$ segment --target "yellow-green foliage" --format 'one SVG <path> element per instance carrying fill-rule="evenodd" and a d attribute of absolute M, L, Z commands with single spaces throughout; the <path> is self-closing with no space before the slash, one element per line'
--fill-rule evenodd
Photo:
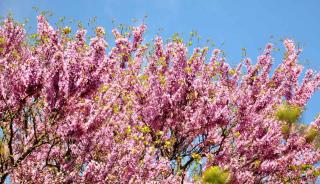
<path fill-rule="evenodd" d="M 202 158 L 200 154 L 196 153 L 192 153 L 191 156 L 196 162 L 200 162 L 201 158 Z"/>
<path fill-rule="evenodd" d="M 0 139 L 0 158 L 7 158 L 9 154 L 9 150 L 7 144 L 3 143 Z"/>
<path fill-rule="evenodd" d="M 319 133 L 318 132 L 317 128 L 313 127 L 309 128 L 306 132 L 305 136 L 306 140 L 308 143 L 313 142 L 313 141 Z"/>
<path fill-rule="evenodd" d="M 71 29 L 70 27 L 65 27 L 66 28 L 63 28 L 62 32 L 64 33 L 62 34 L 68 35 L 66 34 L 70 34 L 72 30 Z"/>
<path fill-rule="evenodd" d="M 286 123 L 282 125 L 281 130 L 283 134 L 288 134 L 290 131 L 290 126 Z"/>
<path fill-rule="evenodd" d="M 286 103 L 279 106 L 276 112 L 276 116 L 278 120 L 287 122 L 287 123 L 291 124 L 297 122 L 297 121 L 300 116 L 302 111 L 301 107 L 297 106 L 298 105 L 294 105 L 286 104 Z"/>
<path fill-rule="evenodd" d="M 147 133 L 151 132 L 151 129 L 147 126 L 145 125 L 141 127 L 140 130 L 142 133 Z"/>
<path fill-rule="evenodd" d="M 4 44 L 6 41 L 5 37 L 0 37 L 0 44 Z"/>
<path fill-rule="evenodd" d="M 204 172 L 202 178 L 203 176 L 203 182 L 206 184 L 228 184 L 230 181 L 230 176 L 229 172 L 222 169 L 218 166 L 213 166 L 211 167 L 210 167 Z"/>
<path fill-rule="evenodd" d="M 319 170 L 315 170 L 314 172 L 313 170 L 313 175 L 317 177 L 320 176 L 320 171 Z"/>

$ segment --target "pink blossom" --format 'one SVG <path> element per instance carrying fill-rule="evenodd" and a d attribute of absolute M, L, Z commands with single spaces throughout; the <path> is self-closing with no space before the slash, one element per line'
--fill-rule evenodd
<path fill-rule="evenodd" d="M 320 155 L 319 145 L 320 117 L 307 126 L 277 118 L 277 111 L 284 103 L 303 110 L 311 96 L 320 88 L 320 74 L 308 69 L 302 82 L 298 80 L 303 68 L 297 61 L 300 51 L 296 49 L 293 40 L 285 40 L 286 54 L 282 62 L 273 73 L 272 45 L 268 44 L 256 63 L 246 59 L 233 69 L 220 54 L 220 50 L 214 48 L 211 58 L 207 56 L 208 48 L 195 48 L 191 54 L 185 44 L 179 41 L 172 41 L 165 44 L 160 37 L 156 37 L 153 44 L 144 43 L 145 24 L 134 28 L 131 34 L 122 35 L 117 29 L 111 30 L 115 37 L 114 46 L 110 49 L 104 38 L 105 30 L 101 27 L 96 28 L 96 36 L 86 41 L 86 30 L 78 30 L 73 39 L 65 39 L 65 35 L 54 29 L 43 16 L 38 16 L 38 28 L 34 44 L 25 42 L 28 36 L 21 25 L 15 24 L 12 19 L 7 19 L 0 28 L 0 110 L 2 139 L 0 143 L 0 182 L 9 177 L 13 183 L 23 183 L 31 181 L 35 183 L 192 183 L 202 182 L 192 177 L 193 174 L 200 178 L 205 169 L 214 166 L 225 170 L 228 174 L 231 183 L 315 183 L 318 174 Z"/>

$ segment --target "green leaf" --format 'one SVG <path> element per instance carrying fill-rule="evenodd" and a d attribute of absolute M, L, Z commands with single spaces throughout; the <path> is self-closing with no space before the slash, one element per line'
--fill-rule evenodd
<path fill-rule="evenodd" d="M 211 166 L 213 167 L 209 167 L 203 174 L 203 182 L 206 184 L 226 184 L 230 182 L 230 173 L 227 171 L 223 170 L 218 166 Z"/>
<path fill-rule="evenodd" d="M 306 137 L 306 142 L 310 143 L 313 142 L 313 141 L 316 137 L 318 134 L 318 129 L 314 127 L 313 127 L 309 128 L 310 129 L 306 132 L 305 139 Z"/>
<path fill-rule="evenodd" d="M 284 104 L 279 106 L 276 113 L 276 116 L 278 120 L 287 122 L 287 123 L 291 124 L 296 122 L 300 116 L 302 112 L 302 108 L 296 105 L 286 104 L 286 103 Z"/>

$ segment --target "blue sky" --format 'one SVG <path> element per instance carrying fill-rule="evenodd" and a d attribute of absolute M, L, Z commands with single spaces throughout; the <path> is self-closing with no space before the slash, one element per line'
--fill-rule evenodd
<path fill-rule="evenodd" d="M 320 13 L 319 8 L 320 2 L 315 0 L 302 1 L 300 0 L 242 0 L 240 1 L 234 0 L 130 0 L 124 1 L 118 0 L 48 0 L 0 0 L 0 15 L 5 16 L 10 12 L 19 20 L 30 19 L 30 25 L 36 27 L 36 18 L 37 12 L 31 7 L 36 6 L 41 10 L 50 10 L 54 14 L 50 19 L 51 23 L 57 22 L 58 18 L 66 15 L 66 20 L 76 19 L 85 23 L 96 16 L 97 20 L 94 25 L 100 25 L 110 32 L 112 28 L 112 20 L 129 25 L 135 25 L 141 22 L 144 16 L 147 15 L 145 21 L 148 27 L 147 35 L 147 39 L 151 40 L 160 29 L 162 29 L 161 35 L 166 39 L 175 32 L 182 33 L 187 38 L 190 31 L 196 30 L 204 39 L 211 38 L 217 46 L 225 51 L 228 62 L 235 65 L 242 57 L 242 52 L 241 48 L 247 48 L 247 55 L 254 61 L 260 52 L 259 48 L 263 48 L 268 41 L 274 43 L 283 50 L 280 40 L 286 38 L 291 38 L 300 43 L 303 49 L 300 60 L 304 64 L 306 68 L 320 69 L 319 61 L 320 55 L 320 27 L 319 23 Z M 320 94 L 318 91 L 313 97 L 309 103 L 302 120 L 307 123 L 313 120 L 316 114 L 320 111 L 320 107 L 317 103 L 320 99 Z M 281 60 L 282 52 L 275 52 L 274 56 L 277 60 L 277 64 Z M 135 18 L 141 20 L 135 23 L 131 20 Z"/>

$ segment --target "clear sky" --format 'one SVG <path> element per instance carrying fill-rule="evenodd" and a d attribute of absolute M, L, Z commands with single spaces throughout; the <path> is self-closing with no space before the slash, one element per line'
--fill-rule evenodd
<path fill-rule="evenodd" d="M 273 42 L 283 50 L 280 40 L 284 38 L 291 38 L 300 43 L 303 49 L 300 60 L 304 64 L 306 68 L 320 69 L 319 61 L 320 55 L 320 26 L 319 22 L 320 14 L 320 1 L 314 0 L 303 1 L 299 0 L 216 0 L 115 0 L 19 0 L 0 0 L 0 16 L 6 16 L 10 11 L 19 20 L 30 19 L 30 25 L 36 27 L 36 18 L 37 12 L 31 7 L 36 6 L 41 10 L 49 10 L 54 14 L 50 21 L 52 24 L 57 21 L 59 17 L 66 16 L 66 20 L 76 19 L 84 22 L 88 22 L 90 18 L 97 17 L 96 25 L 100 25 L 105 27 L 106 31 L 111 31 L 113 18 L 118 23 L 123 23 L 129 25 L 136 25 L 147 15 L 145 21 L 148 27 L 147 38 L 151 40 L 160 29 L 163 29 L 161 35 L 168 38 L 175 32 L 182 33 L 187 36 L 191 30 L 195 30 L 204 38 L 211 38 L 216 44 L 216 46 L 224 50 L 228 61 L 233 64 L 237 63 L 242 57 L 242 52 L 241 48 L 247 48 L 247 55 L 254 61 L 259 53 L 259 48 L 263 48 L 267 42 Z M 307 123 L 313 120 L 315 116 L 320 110 L 318 103 L 320 100 L 320 94 L 318 91 L 313 97 L 309 103 L 302 120 Z M 282 56 L 280 51 L 273 54 L 279 63 Z M 139 20 L 136 24 L 131 20 L 135 18 Z"/>

